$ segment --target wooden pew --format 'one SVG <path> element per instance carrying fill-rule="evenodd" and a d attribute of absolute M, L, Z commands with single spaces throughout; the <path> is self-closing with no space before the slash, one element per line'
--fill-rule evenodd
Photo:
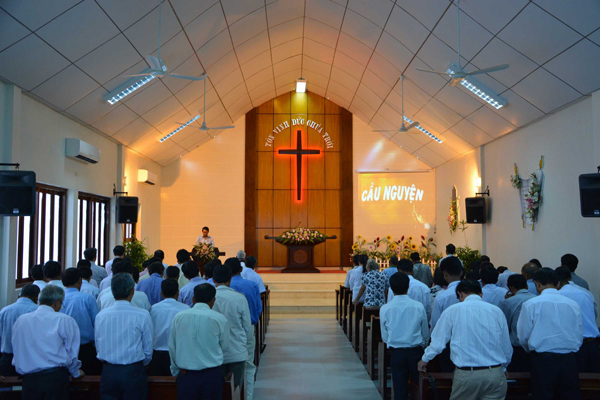
<path fill-rule="evenodd" d="M 390 374 L 390 366 L 391 352 L 386 347 L 385 343 L 382 341 L 378 343 L 378 370 L 377 375 L 378 383 L 377 388 L 384 400 L 391 396 L 391 392 L 388 386 L 388 377 Z"/>
<path fill-rule="evenodd" d="M 363 303 L 358 303 L 354 308 L 353 314 L 352 316 L 353 320 L 352 325 L 352 338 L 351 340 L 352 346 L 357 353 L 359 350 L 359 328 L 361 323 L 363 307 Z"/>
<path fill-rule="evenodd" d="M 344 332 L 348 335 L 349 319 L 349 313 L 351 300 L 352 296 L 352 291 L 348 290 L 344 292 L 343 312 L 343 316 L 342 327 Z"/>
<path fill-rule="evenodd" d="M 376 360 L 378 356 L 378 344 L 382 341 L 381 332 L 380 321 L 379 317 L 372 316 L 370 326 L 367 333 L 367 342 L 366 346 L 367 350 L 367 371 L 372 380 L 377 380 L 376 369 Z"/>
<path fill-rule="evenodd" d="M 359 325 L 359 345 L 358 343 L 359 358 L 365 365 L 367 361 L 366 350 L 366 345 L 368 325 L 370 328 L 372 317 L 378 317 L 380 308 L 364 308 L 363 306 L 361 321 Z"/>
<path fill-rule="evenodd" d="M 337 323 L 341 323 L 340 314 L 340 292 L 343 292 L 343 288 L 340 284 L 340 289 L 336 289 L 335 291 L 336 295 L 336 309 L 335 307 L 336 313 L 336 320 L 339 322 Z"/>

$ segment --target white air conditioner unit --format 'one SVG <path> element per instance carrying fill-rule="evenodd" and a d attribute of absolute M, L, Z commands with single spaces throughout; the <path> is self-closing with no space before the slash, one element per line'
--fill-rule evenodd
<path fill-rule="evenodd" d="M 87 163 L 96 164 L 100 161 L 100 155 L 101 157 L 100 149 L 90 144 L 78 139 L 72 138 L 66 138 L 66 156 L 69 157 L 74 158 Z"/>
<path fill-rule="evenodd" d="M 138 172 L 138 182 L 143 183 L 145 183 L 149 185 L 155 185 L 157 181 L 157 175 L 147 170 L 143 169 L 139 169 Z"/>

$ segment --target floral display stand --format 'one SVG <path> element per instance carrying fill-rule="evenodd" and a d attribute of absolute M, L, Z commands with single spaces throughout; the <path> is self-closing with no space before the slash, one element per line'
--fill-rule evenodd
<path fill-rule="evenodd" d="M 521 210 L 521 215 L 524 229 L 528 225 L 532 226 L 533 231 L 538 218 L 539 209 L 542 202 L 542 191 L 544 175 L 542 171 L 544 158 L 542 155 L 539 164 L 539 169 L 531 173 L 530 177 L 527 179 L 523 179 L 519 174 L 517 164 L 514 164 L 515 171 L 515 175 L 511 176 L 511 185 L 519 190 Z"/>
<path fill-rule="evenodd" d="M 271 236 L 265 235 L 265 239 L 275 240 L 276 242 L 286 246 L 288 249 L 288 266 L 281 271 L 283 273 L 320 273 L 320 270 L 314 267 L 313 252 L 313 247 L 330 239 L 337 239 L 337 235 L 327 236 L 318 231 L 305 228 L 296 228 L 288 231 L 279 236 Z"/>

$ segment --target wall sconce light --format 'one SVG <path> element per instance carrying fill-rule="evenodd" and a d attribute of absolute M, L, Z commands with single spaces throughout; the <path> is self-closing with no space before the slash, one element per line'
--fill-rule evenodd
<path fill-rule="evenodd" d="M 296 80 L 296 92 L 299 93 L 305 93 L 306 89 L 307 81 L 302 78 L 300 78 Z"/>
<path fill-rule="evenodd" d="M 475 186 L 478 187 L 478 188 L 482 186 L 482 182 L 481 177 L 476 177 L 475 180 Z"/>

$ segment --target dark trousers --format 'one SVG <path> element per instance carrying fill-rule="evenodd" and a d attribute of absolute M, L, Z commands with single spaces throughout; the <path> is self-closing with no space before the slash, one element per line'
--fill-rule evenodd
<path fill-rule="evenodd" d="M 13 358 L 13 354 L 9 353 L 2 353 L 0 359 L 0 376 L 16 376 L 18 375 L 12 363 Z"/>
<path fill-rule="evenodd" d="M 97 355 L 95 346 L 94 342 L 90 342 L 80 346 L 78 358 L 82 363 L 81 369 L 83 370 L 85 374 L 90 376 L 95 375 L 101 375 L 102 369 L 102 363 L 97 359 L 96 355 Z"/>
<path fill-rule="evenodd" d="M 445 348 L 439 356 L 440 368 L 440 372 L 454 372 L 455 368 L 455 366 L 451 360 L 450 355 L 451 354 L 450 349 L 450 343 L 448 343 Z"/>
<path fill-rule="evenodd" d="M 552 400 L 557 397 L 563 400 L 580 400 L 580 395 L 579 374 L 578 376 L 576 353 L 561 354 L 553 353 L 532 353 L 532 360 L 531 385 L 533 400 Z"/>
<path fill-rule="evenodd" d="M 150 376 L 171 376 L 170 365 L 170 356 L 168 351 L 164 351 L 154 350 L 152 360 L 149 365 L 148 374 Z"/>
<path fill-rule="evenodd" d="M 197 371 L 181 370 L 177 378 L 177 395 L 180 400 L 222 400 L 224 382 L 222 368 L 222 366 Z"/>
<path fill-rule="evenodd" d="M 531 372 L 531 354 L 526 352 L 522 347 L 517 346 L 513 346 L 513 353 L 511 361 L 507 369 L 508 372 Z"/>
<path fill-rule="evenodd" d="M 22 395 L 22 399 L 33 400 L 61 400 L 69 398 L 69 373 L 66 367 L 60 368 L 53 368 L 30 374 L 24 375 L 22 380 L 23 384 Z"/>
<path fill-rule="evenodd" d="M 600 373 L 600 348 L 599 344 L 597 340 L 593 340 L 583 339 L 585 340 L 579 350 L 576 354 L 578 367 L 578 372 L 583 373 Z"/>
<path fill-rule="evenodd" d="M 138 399 L 143 400 L 147 399 L 148 385 L 145 368 L 142 362 L 126 365 L 117 365 L 106 363 L 103 364 L 102 374 L 100 384 L 100 398 L 103 400 L 129 400 Z"/>
<path fill-rule="evenodd" d="M 417 365 L 423 354 L 423 347 L 414 347 L 412 348 L 391 348 L 391 359 L 390 361 L 392 373 L 392 378 L 394 390 L 394 400 L 406 400 L 408 397 L 408 385 L 409 375 L 413 383 L 418 383 L 419 375 Z"/>

